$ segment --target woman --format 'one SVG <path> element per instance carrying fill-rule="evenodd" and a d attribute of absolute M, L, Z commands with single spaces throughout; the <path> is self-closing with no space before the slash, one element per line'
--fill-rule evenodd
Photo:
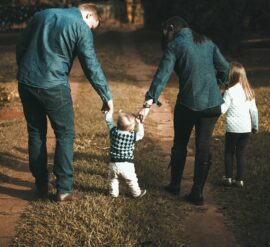
<path fill-rule="evenodd" d="M 190 194 L 185 197 L 187 201 L 199 205 L 203 205 L 203 188 L 208 175 L 209 168 L 211 163 L 211 156 L 209 150 L 210 142 L 214 127 L 221 113 L 220 106 L 223 102 L 220 92 L 218 84 L 226 83 L 229 69 L 229 64 L 222 55 L 216 45 L 209 39 L 196 33 L 189 28 L 187 23 L 181 17 L 172 17 L 164 23 L 162 43 L 164 53 L 149 90 L 146 94 L 145 99 L 145 103 L 139 113 L 140 117 L 144 120 L 149 112 L 150 108 L 153 103 L 160 105 L 158 99 L 168 80 L 170 75 L 174 69 L 179 78 L 180 89 L 174 111 L 174 142 L 171 151 L 171 180 L 169 185 L 165 187 L 166 191 L 172 194 L 179 194 L 180 190 L 180 184 L 185 164 L 187 151 L 187 146 L 192 129 L 195 125 L 195 135 L 196 143 L 195 164 L 193 186 Z"/>

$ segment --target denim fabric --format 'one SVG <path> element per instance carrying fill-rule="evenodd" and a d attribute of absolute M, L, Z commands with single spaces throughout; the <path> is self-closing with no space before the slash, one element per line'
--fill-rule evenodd
<path fill-rule="evenodd" d="M 162 91 L 166 85 L 173 70 L 174 70 L 179 78 L 180 89 L 177 100 L 177 103 L 187 106 L 190 109 L 196 111 L 200 111 L 220 105 L 224 102 L 221 96 L 218 84 L 221 83 L 227 83 L 227 79 L 229 68 L 229 64 L 220 52 L 217 46 L 212 41 L 208 40 L 200 44 L 194 44 L 192 32 L 189 28 L 183 28 L 172 41 L 167 44 L 162 58 L 149 90 L 146 94 L 146 100 L 153 99 L 156 103 Z"/>
<path fill-rule="evenodd" d="M 59 85 L 52 88 L 46 89 L 37 88 L 29 86 L 23 84 L 19 84 L 19 92 L 23 107 L 25 118 L 27 122 L 28 135 L 29 163 L 30 170 L 35 178 L 37 188 L 48 186 L 47 152 L 46 145 L 47 123 L 47 116 L 50 122 L 56 137 L 56 144 L 53 171 L 57 179 L 56 184 L 57 191 L 60 193 L 66 193 L 72 191 L 73 179 L 73 153 L 74 131 L 74 117 L 72 101 L 70 92 L 70 88 L 64 85 Z"/>
<path fill-rule="evenodd" d="M 68 85 L 68 76 L 74 59 L 77 55 L 86 76 L 103 101 L 109 101 L 112 97 L 104 75 L 95 53 L 92 32 L 83 19 L 79 8 L 55 9 L 53 8 L 37 12 L 34 16 L 22 34 L 16 46 L 16 58 L 19 69 L 17 75 L 17 80 L 21 83 L 40 88 L 50 88 L 60 84 L 64 84 Z"/>

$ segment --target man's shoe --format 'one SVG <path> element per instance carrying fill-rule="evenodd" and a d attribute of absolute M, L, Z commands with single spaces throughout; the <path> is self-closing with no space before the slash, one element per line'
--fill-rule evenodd
<path fill-rule="evenodd" d="M 59 202 L 76 201 L 78 201 L 84 199 L 85 195 L 84 193 L 78 192 L 73 192 L 75 191 L 68 193 L 60 194 L 59 192 L 56 197 L 56 201 Z"/>
<path fill-rule="evenodd" d="M 202 195 L 195 195 L 191 193 L 186 195 L 185 194 L 185 199 L 186 201 L 195 205 L 203 205 L 204 203 L 204 199 Z"/>
<path fill-rule="evenodd" d="M 142 191 L 141 189 L 141 193 L 137 196 L 134 196 L 134 198 L 140 198 L 144 196 L 147 192 L 144 188 Z"/>
<path fill-rule="evenodd" d="M 164 188 L 166 192 L 167 192 L 174 195 L 178 195 L 180 193 L 180 189 L 179 186 L 174 186 L 170 184 L 166 186 L 164 187 L 166 188 Z"/>

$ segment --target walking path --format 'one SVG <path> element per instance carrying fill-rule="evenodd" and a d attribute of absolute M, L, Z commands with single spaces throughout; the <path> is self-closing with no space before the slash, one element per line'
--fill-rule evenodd
<path fill-rule="evenodd" d="M 11 165 L 17 168 L 9 182 L 0 185 L 0 246 L 7 246 L 15 235 L 16 232 L 15 225 L 21 214 L 29 204 L 29 201 L 33 200 L 32 191 L 34 187 L 32 177 L 28 170 L 28 166 L 26 158 L 27 146 L 26 147 L 27 139 L 18 144 L 17 152 L 19 159 L 14 161 Z M 223 247 L 238 246 L 232 233 L 225 227 L 223 214 L 219 213 L 212 197 L 209 185 L 207 184 L 205 189 L 206 201 L 206 205 L 198 207 L 194 205 L 194 208 L 186 220 L 186 231 L 189 241 L 189 246 L 199 247 L 200 246 L 216 246 Z M 171 107 L 165 99 L 161 98 L 163 104 L 161 108 L 152 107 L 149 117 L 158 126 L 154 129 L 150 130 L 155 136 L 158 136 L 160 147 L 165 155 L 164 160 L 164 168 L 165 170 L 169 160 L 173 137 L 173 116 Z M 156 68 L 144 63 L 138 54 L 135 44 L 128 33 L 123 33 L 123 55 L 128 61 L 132 61 L 129 68 L 126 73 L 136 80 L 141 89 L 141 94 L 137 97 L 141 97 L 143 103 L 144 94 L 149 86 Z M 192 146 L 190 143 L 188 157 L 181 190 L 181 197 L 190 190 L 192 184 L 194 160 Z M 71 74 L 71 84 L 73 101 L 76 95 L 78 84 L 73 81 L 79 81 L 84 77 L 77 60 L 73 66 Z M 54 149 L 54 136 L 51 128 L 48 134 L 48 152 L 52 153 Z M 175 200 L 180 200 L 176 196 Z"/>
<path fill-rule="evenodd" d="M 210 185 L 206 184 L 205 189 L 206 204 L 203 206 L 194 206 L 194 209 L 186 221 L 185 226 L 186 234 L 190 242 L 188 246 L 193 247 L 209 246 L 214 247 L 237 247 L 238 245 L 233 234 L 226 229 L 223 215 L 217 211 L 218 209 L 211 194 Z M 173 140 L 173 111 L 167 101 L 161 96 L 162 107 L 153 107 L 148 117 L 157 124 L 157 129 L 152 129 L 151 132 L 158 137 L 160 147 L 165 155 L 164 160 L 164 164 L 166 167 L 169 163 L 170 157 L 170 151 Z M 145 64 L 141 59 L 136 50 L 134 42 L 129 38 L 128 34 L 124 34 L 125 44 L 123 57 L 124 55 L 127 61 L 132 61 L 131 66 L 126 72 L 129 75 L 136 78 L 138 82 L 143 85 L 141 96 L 143 101 L 144 95 L 149 87 L 156 68 Z M 190 192 L 193 180 L 194 162 L 194 155 L 192 141 L 189 142 L 188 153 L 181 189 L 181 198 L 185 194 Z"/>
<path fill-rule="evenodd" d="M 14 151 L 14 155 L 16 155 L 16 159 L 12 160 L 12 162 L 9 161 L 8 165 L 9 169 L 7 170 L 9 178 L 8 182 L 6 182 L 0 185 L 0 246 L 4 247 L 9 245 L 16 234 L 16 224 L 21 215 L 29 204 L 29 202 L 35 199 L 33 190 L 35 189 L 34 180 L 30 172 L 29 172 L 27 156 L 27 140 L 25 139 L 20 142 Z M 71 89 L 73 101 L 75 101 L 77 93 L 78 83 L 74 82 L 81 80 L 84 76 L 79 64 L 78 61 L 75 61 L 73 66 L 71 78 Z M 48 154 L 52 154 L 54 150 L 55 144 L 55 139 L 53 131 L 50 125 L 48 129 L 47 140 L 47 144 Z"/>

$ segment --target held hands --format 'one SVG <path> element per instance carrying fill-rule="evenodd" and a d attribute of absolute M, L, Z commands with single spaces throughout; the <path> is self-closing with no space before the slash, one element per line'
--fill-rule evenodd
<path fill-rule="evenodd" d="M 110 100 L 106 102 L 103 102 L 102 109 L 101 107 L 101 111 L 105 113 L 106 112 L 110 114 L 113 114 L 113 102 L 114 101 Z"/>
<path fill-rule="evenodd" d="M 141 122 L 143 123 L 145 120 L 150 111 L 150 108 L 153 103 L 153 100 L 151 99 L 146 101 L 145 102 L 143 106 L 143 109 L 142 107 L 140 111 L 139 111 L 137 115 Z"/>

